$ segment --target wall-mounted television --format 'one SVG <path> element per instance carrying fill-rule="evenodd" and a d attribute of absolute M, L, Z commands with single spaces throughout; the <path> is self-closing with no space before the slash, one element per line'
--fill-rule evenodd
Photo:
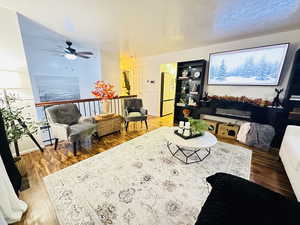
<path fill-rule="evenodd" d="M 273 86 L 278 85 L 289 45 L 288 42 L 284 44 L 280 44 L 246 49 L 229 51 L 210 54 L 209 67 L 208 85 L 268 85 Z"/>

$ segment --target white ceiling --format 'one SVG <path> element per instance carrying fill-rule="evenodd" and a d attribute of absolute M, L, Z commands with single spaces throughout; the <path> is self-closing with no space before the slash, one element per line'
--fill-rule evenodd
<path fill-rule="evenodd" d="M 223 41 L 227 41 L 281 31 L 300 28 L 300 10 L 299 6 L 300 0 L 0 0 L 0 6 L 14 10 L 47 27 L 75 41 L 85 43 L 93 47 L 109 51 L 137 56 L 144 56 L 158 54 L 170 51 L 180 50 Z"/>

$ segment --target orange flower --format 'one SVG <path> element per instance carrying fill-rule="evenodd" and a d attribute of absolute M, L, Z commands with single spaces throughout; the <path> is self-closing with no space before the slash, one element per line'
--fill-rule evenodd
<path fill-rule="evenodd" d="M 106 83 L 103 81 L 96 81 L 95 84 L 95 86 L 91 93 L 97 98 L 101 99 L 99 100 L 104 100 L 111 99 L 117 97 L 117 95 L 115 91 L 113 91 L 113 85 Z"/>

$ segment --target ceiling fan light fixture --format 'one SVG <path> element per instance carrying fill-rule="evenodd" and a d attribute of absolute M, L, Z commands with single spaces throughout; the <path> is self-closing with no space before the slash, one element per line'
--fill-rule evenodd
<path fill-rule="evenodd" d="M 74 60 L 78 57 L 77 56 L 73 54 L 65 53 L 64 57 L 65 55 L 65 59 L 66 58 L 70 60 Z"/>

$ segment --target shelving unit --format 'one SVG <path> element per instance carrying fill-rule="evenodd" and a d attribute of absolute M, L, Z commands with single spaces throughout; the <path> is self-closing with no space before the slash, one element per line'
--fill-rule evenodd
<path fill-rule="evenodd" d="M 193 116 L 193 110 L 198 108 L 203 95 L 204 79 L 205 76 L 206 62 L 205 60 L 197 60 L 193 61 L 179 62 L 177 65 L 177 70 L 176 93 L 175 102 L 174 119 L 174 123 L 178 123 L 179 121 L 184 119 L 182 112 L 183 109 L 189 109 L 191 112 L 191 116 Z"/>

